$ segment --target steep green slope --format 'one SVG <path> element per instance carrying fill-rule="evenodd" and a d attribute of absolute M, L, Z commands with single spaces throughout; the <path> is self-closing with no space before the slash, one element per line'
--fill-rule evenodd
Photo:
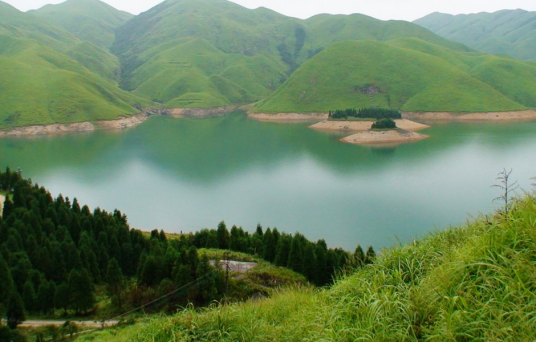
<path fill-rule="evenodd" d="M 15 37 L 22 37 L 35 40 L 41 43 L 49 48 L 66 55 L 82 64 L 91 71 L 111 80 L 118 81 L 118 73 L 120 66 L 117 57 L 89 42 L 83 42 L 67 31 L 51 22 L 26 13 L 21 12 L 11 6 L 0 1 L 0 34 Z"/>
<path fill-rule="evenodd" d="M 257 101 L 273 92 L 295 70 L 306 60 L 334 42 L 345 40 L 360 40 L 364 39 L 387 40 L 402 37 L 416 37 L 457 50 L 466 51 L 467 47 L 443 39 L 416 25 L 399 21 L 385 22 L 361 15 L 342 16 L 322 15 L 305 20 L 287 17 L 264 8 L 250 10 L 225 0 L 168 0 L 131 20 L 117 30 L 117 39 L 112 50 L 122 61 L 123 88 L 170 106 L 206 107 Z"/>
<path fill-rule="evenodd" d="M 0 35 L 0 127 L 10 127 L 36 124 L 67 123 L 105 119 L 114 119 L 122 115 L 132 114 L 138 111 L 131 105 L 140 102 L 145 103 L 145 101 L 119 89 L 114 85 L 97 76 L 75 61 L 59 53 L 52 50 L 33 40 Z"/>
<path fill-rule="evenodd" d="M 116 57 L 88 42 L 83 42 L 63 29 L 34 16 L 20 11 L 0 1 L 0 128 L 37 124 L 66 123 L 104 119 L 114 119 L 119 116 L 137 113 L 134 104 L 149 105 L 149 101 L 119 89 L 113 80 L 117 75 L 119 64 Z"/>
<path fill-rule="evenodd" d="M 534 262 L 536 250 L 536 202 L 534 197 L 528 197 L 515 203 L 510 212 L 479 219 L 462 227 L 449 229 L 401 247 L 385 250 L 376 262 L 337 282 L 332 288 L 318 291 L 308 289 L 286 290 L 269 299 L 234 305 L 222 306 L 203 311 L 187 310 L 169 318 L 154 318 L 148 322 L 112 331 L 105 331 L 80 337 L 80 341 L 210 341 L 443 341 L 531 341 L 535 339 L 534 316 L 536 309 L 536 266 Z"/>
<path fill-rule="evenodd" d="M 115 29 L 134 17 L 132 14 L 118 10 L 98 0 L 69 0 L 60 4 L 54 5 L 47 5 L 37 10 L 28 12 L 35 16 L 60 26 L 81 40 L 90 42 L 99 47 L 108 50 L 115 40 Z"/>
<path fill-rule="evenodd" d="M 530 12 L 519 10 L 505 10 L 492 13 L 483 13 L 453 16 L 448 14 L 434 13 L 417 20 L 413 22 L 447 39 L 461 43 L 483 52 L 494 54 L 507 54 L 518 59 L 536 61 L 536 32 L 534 28 L 536 24 L 536 12 Z"/>
<path fill-rule="evenodd" d="M 305 21 L 312 35 L 310 44 L 318 48 L 326 47 L 336 42 L 351 40 L 371 40 L 386 41 L 399 38 L 406 37 L 418 38 L 422 40 L 456 50 L 463 51 L 469 51 L 470 49 L 463 45 L 442 38 L 426 29 L 405 21 L 382 21 L 362 14 L 342 15 L 335 15 L 321 14 L 310 18 Z"/>
<path fill-rule="evenodd" d="M 266 10 L 252 11 L 227 1 L 220 0 L 184 1 L 168 0 L 128 22 L 117 31 L 117 39 L 113 51 L 122 58 L 124 88 L 157 101 L 173 106 L 208 107 L 255 101 L 267 95 L 283 81 L 287 67 L 277 56 L 276 42 L 272 36 L 279 36 L 277 26 L 286 26 L 287 17 Z"/>
<path fill-rule="evenodd" d="M 456 51 L 416 39 L 400 39 L 387 42 L 367 41 L 347 41 L 334 44 L 308 61 L 293 74 L 289 80 L 272 95 L 258 104 L 256 110 L 260 112 L 314 112 L 340 108 L 380 106 L 407 111 L 431 111 L 474 112 L 519 110 L 534 106 L 536 86 L 533 81 L 536 69 L 536 65 L 472 53 Z"/>

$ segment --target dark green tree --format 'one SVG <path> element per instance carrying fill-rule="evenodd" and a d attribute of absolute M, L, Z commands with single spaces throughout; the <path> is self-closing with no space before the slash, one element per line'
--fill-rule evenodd
<path fill-rule="evenodd" d="M 305 247 L 303 251 L 302 270 L 302 274 L 306 276 L 306 277 L 310 282 L 315 284 L 318 283 L 317 276 L 317 259 L 315 253 L 315 249 L 312 243 L 307 241 Z"/>
<path fill-rule="evenodd" d="M 229 249 L 230 245 L 230 235 L 228 230 L 224 221 L 223 221 L 218 224 L 217 232 L 218 246 L 221 249 Z"/>
<path fill-rule="evenodd" d="M 274 262 L 276 253 L 276 247 L 277 247 L 275 238 L 270 228 L 268 228 L 265 233 L 263 239 L 263 247 L 264 249 L 263 254 L 263 258 L 268 261 L 270 262 Z"/>
<path fill-rule="evenodd" d="M 43 281 L 40 285 L 38 289 L 37 296 L 37 308 L 41 313 L 46 314 L 53 312 L 55 305 L 54 301 L 55 297 L 56 287 L 55 283 L 52 281 L 47 282 Z"/>
<path fill-rule="evenodd" d="M 34 286 L 31 280 L 29 278 L 25 283 L 23 287 L 23 297 L 22 297 L 25 309 L 29 312 L 33 312 L 36 311 L 37 296 L 35 290 Z"/>
<path fill-rule="evenodd" d="M 291 245 L 288 258 L 287 267 L 295 271 L 295 272 L 302 273 L 303 255 L 303 249 L 302 242 L 303 238 L 301 234 L 296 233 L 292 239 Z"/>
<path fill-rule="evenodd" d="M 216 275 L 215 277 L 216 270 L 210 266 L 208 257 L 206 254 L 202 254 L 199 261 L 196 274 L 198 278 L 202 278 L 197 284 L 198 301 L 203 305 L 205 305 L 216 299 L 218 294 L 218 290 L 216 282 Z"/>
<path fill-rule="evenodd" d="M 70 307 L 78 313 L 84 313 L 92 309 L 96 302 L 93 286 L 89 272 L 85 269 L 78 270 L 74 269 L 69 273 L 68 281 Z"/>
<path fill-rule="evenodd" d="M 369 246 L 366 253 L 365 258 L 365 264 L 370 264 L 374 263 L 374 262 L 376 258 L 376 254 L 372 246 Z"/>
<path fill-rule="evenodd" d="M 116 259 L 113 258 L 109 261 L 106 273 L 107 290 L 112 299 L 112 304 L 117 305 L 120 310 L 122 308 L 121 295 L 123 285 L 123 277 L 121 269 Z"/>
<path fill-rule="evenodd" d="M 331 274 L 327 264 L 327 249 L 324 241 L 322 240 L 317 243 L 315 247 L 316 265 L 316 272 L 317 270 L 316 279 L 316 286 L 323 286 L 327 284 L 331 281 Z"/>
<path fill-rule="evenodd" d="M 4 259 L 0 253 L 0 317 L 4 317 L 6 311 L 9 304 L 10 295 L 14 289 L 14 284 L 10 270 L 7 263 Z"/>
<path fill-rule="evenodd" d="M 64 314 L 67 314 L 67 309 L 69 308 L 70 302 L 70 298 L 69 287 L 67 283 L 62 283 L 56 287 L 56 289 L 54 297 L 54 303 L 56 308 L 58 309 L 62 309 L 64 310 Z"/>
<path fill-rule="evenodd" d="M 287 267 L 289 256 L 290 246 L 292 241 L 292 237 L 286 234 L 282 234 L 279 239 L 277 244 L 276 251 L 275 263 L 278 267 L 279 266 Z"/>
<path fill-rule="evenodd" d="M 8 305 L 6 314 L 8 326 L 12 329 L 15 329 L 19 324 L 23 322 L 26 318 L 23 301 L 18 292 L 12 290 L 10 297 Z"/>
<path fill-rule="evenodd" d="M 358 245 L 355 250 L 354 253 L 354 259 L 357 267 L 360 267 L 364 265 L 365 263 L 365 254 L 361 246 L 362 245 Z"/>

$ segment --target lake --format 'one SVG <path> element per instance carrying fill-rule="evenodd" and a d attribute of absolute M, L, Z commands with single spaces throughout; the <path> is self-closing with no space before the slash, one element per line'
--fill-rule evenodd
<path fill-rule="evenodd" d="M 222 118 L 196 120 L 156 117 L 135 128 L 119 132 L 104 131 L 25 138 L 0 138 L 0 166 L 21 167 L 25 176 L 46 187 L 56 196 L 60 193 L 83 204 L 111 211 L 117 208 L 127 215 L 131 226 L 145 230 L 163 229 L 167 232 L 186 232 L 215 227 L 224 219 L 229 228 L 234 224 L 253 232 L 257 223 L 291 233 L 299 231 L 311 240 L 324 238 L 330 247 L 341 247 L 353 251 L 357 244 L 372 245 L 377 249 L 422 236 L 428 232 L 462 223 L 472 216 L 491 212 L 501 205 L 491 201 L 502 193 L 493 186 L 500 170 L 513 168 L 512 179 L 517 180 L 523 189 L 530 190 L 530 177 L 536 175 L 536 123 L 442 123 L 422 132 L 432 137 L 427 140 L 390 147 L 377 147 L 350 145 L 339 142 L 340 134 L 315 131 L 307 128 L 308 124 L 260 123 L 239 114 L 232 114 Z"/>

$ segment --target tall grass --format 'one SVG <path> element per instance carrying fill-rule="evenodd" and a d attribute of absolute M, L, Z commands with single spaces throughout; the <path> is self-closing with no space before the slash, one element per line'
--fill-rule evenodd
<path fill-rule="evenodd" d="M 403 246 L 385 250 L 375 264 L 367 266 L 340 280 L 332 288 L 316 290 L 302 287 L 278 291 L 272 298 L 233 305 L 215 305 L 211 308 L 202 310 L 187 309 L 170 318 L 163 317 L 155 318 L 144 324 L 128 328 L 113 341 L 123 341 L 122 335 L 133 341 L 374 341 L 531 341 L 536 340 L 536 200 L 532 195 L 515 201 L 509 213 L 497 213 L 492 218 L 482 217 L 461 227 L 444 230 Z"/>

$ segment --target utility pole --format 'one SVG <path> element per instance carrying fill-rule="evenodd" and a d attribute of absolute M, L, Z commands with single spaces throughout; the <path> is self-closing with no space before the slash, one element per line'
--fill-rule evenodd
<path fill-rule="evenodd" d="M 228 256 L 228 252 L 224 252 L 224 262 L 226 270 L 225 285 L 225 295 L 227 295 L 228 291 L 229 278 L 230 264 L 229 258 Z"/>

